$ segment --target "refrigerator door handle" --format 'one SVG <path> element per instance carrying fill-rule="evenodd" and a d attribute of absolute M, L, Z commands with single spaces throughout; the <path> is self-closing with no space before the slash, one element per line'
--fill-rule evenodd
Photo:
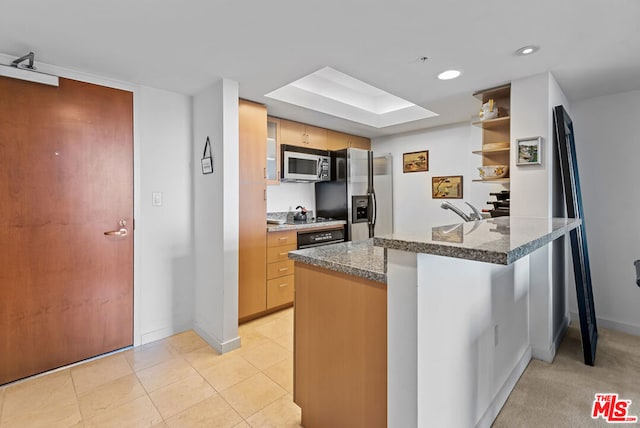
<path fill-rule="evenodd" d="M 375 227 L 377 216 L 377 202 L 376 198 L 375 191 L 372 191 L 371 196 L 372 207 L 371 209 L 372 213 L 371 218 L 371 224 Z"/>

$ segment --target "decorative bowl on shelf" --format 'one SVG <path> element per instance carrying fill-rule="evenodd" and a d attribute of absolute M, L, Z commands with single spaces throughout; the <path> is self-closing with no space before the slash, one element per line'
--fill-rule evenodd
<path fill-rule="evenodd" d="M 494 107 L 494 110 L 488 111 L 484 111 L 480 112 L 479 116 L 481 121 L 493 119 L 497 118 L 498 114 L 497 107 Z"/>
<path fill-rule="evenodd" d="M 509 166 L 507 165 L 492 165 L 479 167 L 478 168 L 481 179 L 493 179 L 502 178 L 506 176 L 508 172 Z"/>
<path fill-rule="evenodd" d="M 493 99 L 489 99 L 486 103 L 483 104 L 479 114 L 480 120 L 482 121 L 496 118 L 498 115 L 498 109 Z"/>

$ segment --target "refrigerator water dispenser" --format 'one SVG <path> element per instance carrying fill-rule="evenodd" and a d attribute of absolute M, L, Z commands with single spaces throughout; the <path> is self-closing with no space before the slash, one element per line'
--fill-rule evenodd
<path fill-rule="evenodd" d="M 352 197 L 352 223 L 368 223 L 368 203 L 369 199 L 368 195 L 357 195 Z"/>

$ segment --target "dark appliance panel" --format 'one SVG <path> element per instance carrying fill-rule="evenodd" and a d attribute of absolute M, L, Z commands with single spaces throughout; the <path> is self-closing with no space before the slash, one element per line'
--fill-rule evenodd
<path fill-rule="evenodd" d="M 346 200 L 347 185 L 346 181 L 328 181 L 315 184 L 316 212 L 317 217 L 331 218 L 339 220 L 347 220 L 347 198 Z"/>

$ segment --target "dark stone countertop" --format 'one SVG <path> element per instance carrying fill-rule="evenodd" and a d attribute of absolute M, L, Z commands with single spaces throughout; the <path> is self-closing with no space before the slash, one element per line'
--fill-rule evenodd
<path fill-rule="evenodd" d="M 373 245 L 373 239 L 367 239 L 367 240 L 334 244 L 299 250 L 289 252 L 289 258 L 296 261 L 305 263 L 330 270 L 356 276 L 386 284 L 387 279 L 386 272 L 386 265 L 384 253 L 384 249 Z"/>
<path fill-rule="evenodd" d="M 501 217 L 491 219 L 434 227 L 424 234 L 412 235 L 397 233 L 373 238 L 375 246 L 418 253 L 444 256 L 490 263 L 508 265 L 576 228 L 581 224 L 581 219 L 550 218 Z"/>

